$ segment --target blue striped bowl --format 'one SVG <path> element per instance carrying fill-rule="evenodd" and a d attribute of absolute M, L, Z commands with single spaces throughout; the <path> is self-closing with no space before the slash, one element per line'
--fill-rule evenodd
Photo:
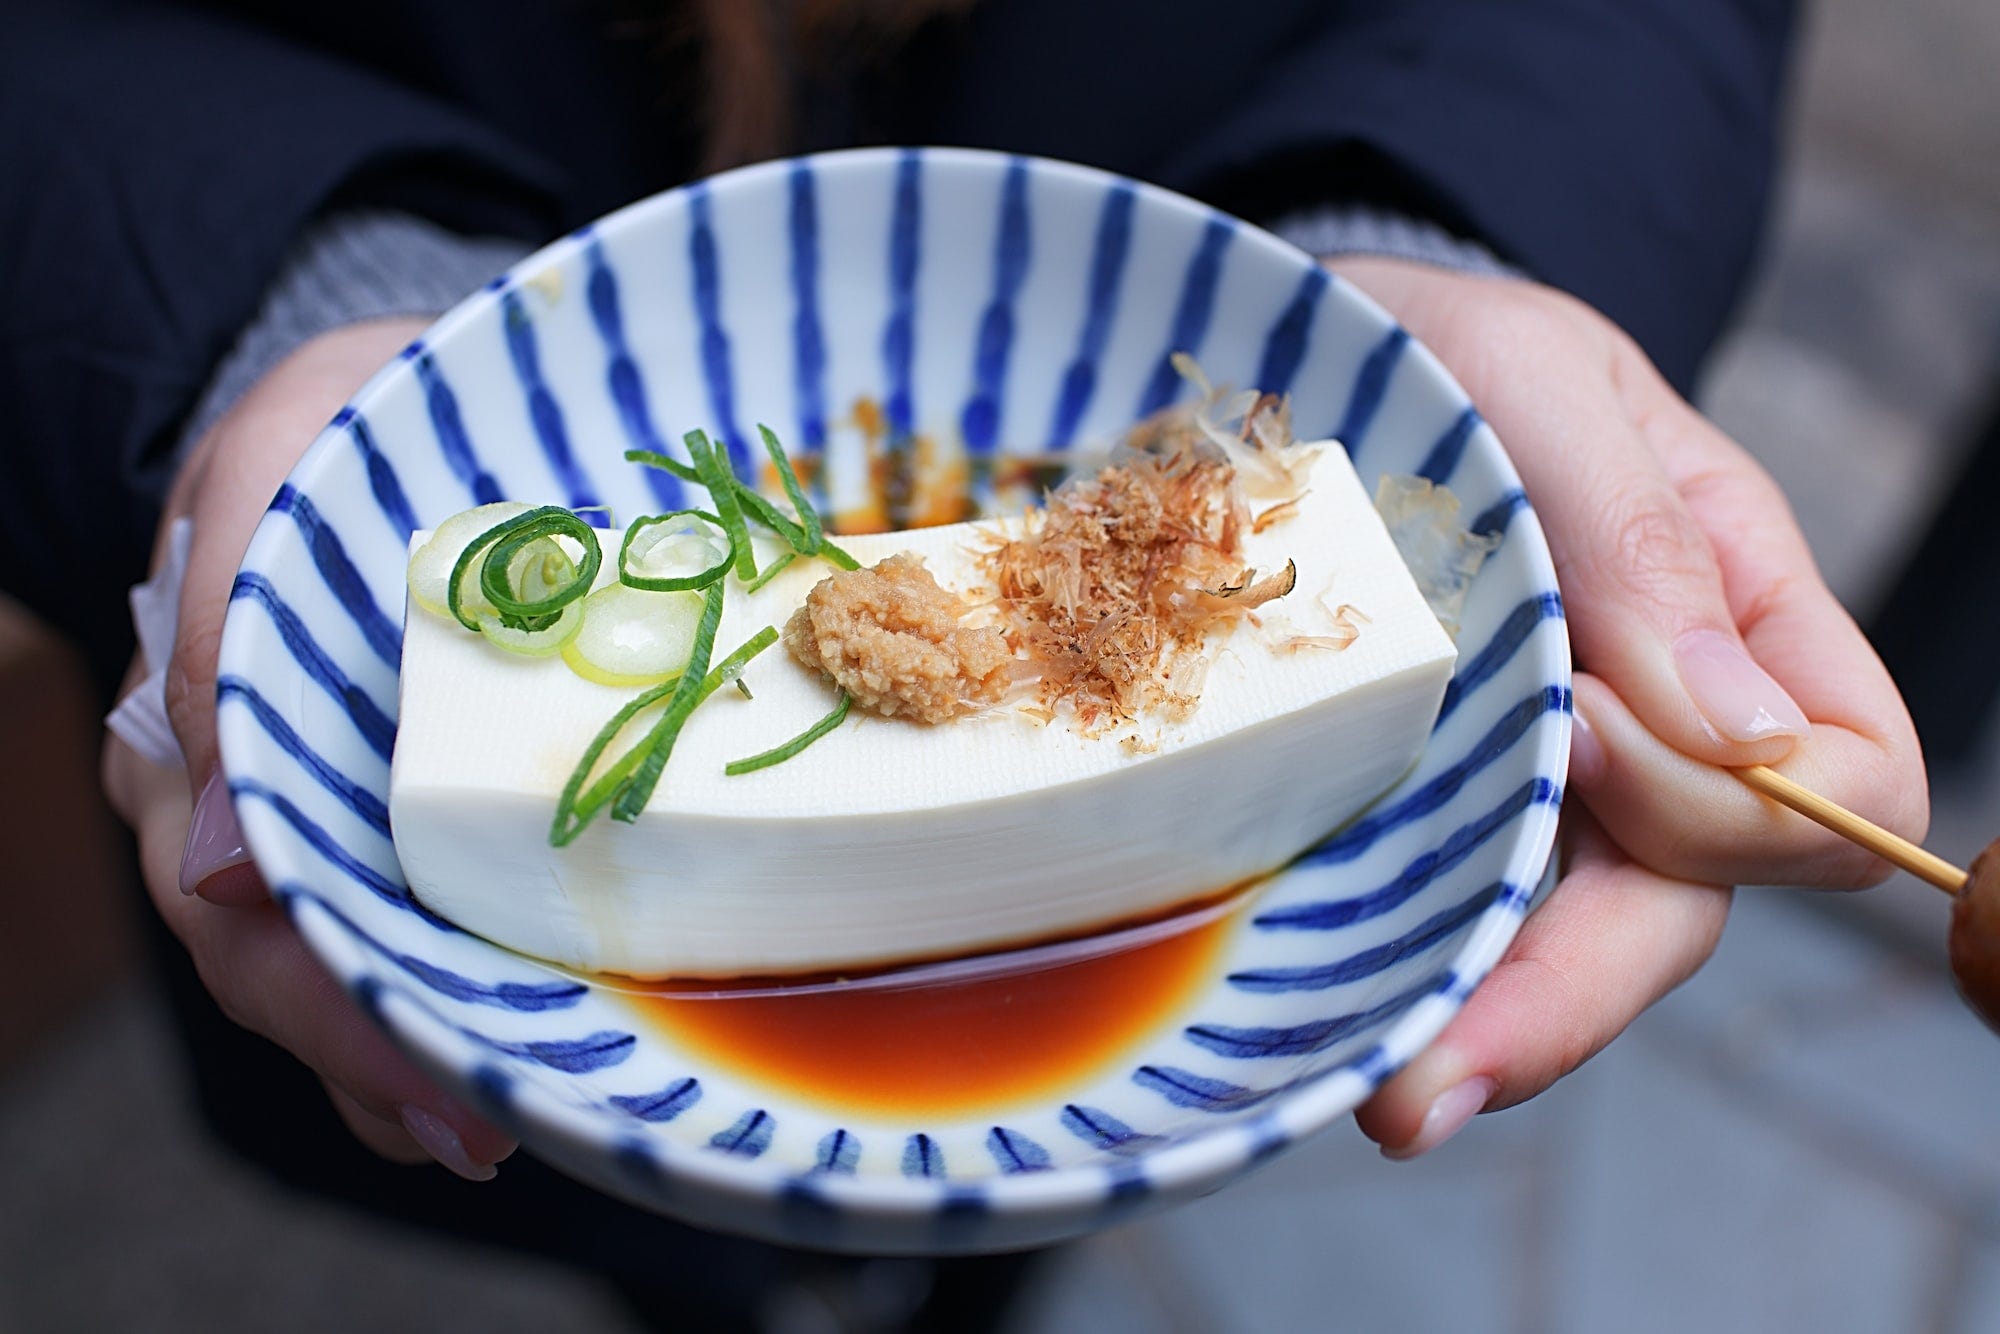
<path fill-rule="evenodd" d="M 1205 1194 L 1347 1113 L 1439 1031 L 1507 946 L 1549 862 L 1568 746 L 1568 652 L 1555 578 L 1542 534 L 1499 444 L 1437 362 L 1367 300 L 1276 239 L 1172 194 L 1074 166 L 962 151 L 877 150 L 757 166 L 636 204 L 539 252 L 455 309 L 368 384 L 313 444 L 257 531 L 238 578 L 221 651 L 219 738 L 244 832 L 262 870 L 317 956 L 428 1070 L 560 1168 L 615 1195 L 703 1225 L 835 1249 L 920 1252 L 1010 1248 L 1080 1234 L 1146 1208 Z M 385 805 L 395 723 L 406 534 L 477 502 L 505 497 L 648 512 L 673 504 L 669 479 L 621 460 L 700 424 L 738 449 L 757 421 L 811 452 L 857 395 L 879 400 L 893 428 L 931 432 L 978 456 L 1106 438 L 1181 392 L 1167 356 L 1191 350 L 1217 381 L 1292 393 L 1301 436 L 1338 434 L 1364 476 L 1413 471 L 1450 483 L 1482 530 L 1504 535 L 1465 608 L 1458 673 L 1422 764 L 1368 814 L 1281 872 L 1223 946 L 1213 977 L 1179 1018 L 1062 1095 L 980 1116 L 914 1121 L 831 1114 L 679 1051 L 621 1000 L 456 930 L 410 900 L 391 843 Z"/>

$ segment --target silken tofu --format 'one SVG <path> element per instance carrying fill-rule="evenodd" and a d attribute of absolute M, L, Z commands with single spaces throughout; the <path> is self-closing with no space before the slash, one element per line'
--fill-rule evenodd
<path fill-rule="evenodd" d="M 420 611 L 408 617 L 390 801 L 396 844 L 411 890 L 437 913 L 495 942 L 576 968 L 646 977 L 717 977 L 852 969 L 994 949 L 1159 913 L 1271 872 L 1358 813 L 1413 764 L 1428 736 L 1456 658 L 1452 643 L 1426 605 L 1340 449 L 1319 448 L 1294 514 L 1245 539 L 1245 562 L 1267 572 L 1294 560 L 1298 585 L 1260 618 L 1211 637 L 1200 706 L 1182 723 L 1145 719 L 1112 735 L 1091 735 L 1003 708 L 937 726 L 856 714 L 794 759 L 750 774 L 725 777 L 724 764 L 782 743 L 828 712 L 835 689 L 777 648 L 758 657 L 743 674 L 755 698 L 721 690 L 691 716 L 649 805 L 631 825 L 600 819 L 564 848 L 549 846 L 549 827 L 563 783 L 595 733 L 634 692 L 583 681 L 558 658 L 513 658 L 450 621 Z M 976 552 L 995 523 L 841 539 L 864 565 L 902 551 L 917 553 L 944 586 L 976 594 L 985 576 Z M 768 625 L 782 627 L 828 567 L 803 559 L 752 595 L 730 580 L 716 658 Z M 1359 610 L 1360 635 L 1339 652 L 1323 646 L 1342 603 Z"/>

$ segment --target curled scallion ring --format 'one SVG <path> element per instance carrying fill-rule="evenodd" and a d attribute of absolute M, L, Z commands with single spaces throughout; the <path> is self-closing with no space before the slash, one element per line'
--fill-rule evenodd
<path fill-rule="evenodd" d="M 497 525 L 462 554 L 451 585 L 455 596 L 464 567 L 484 548 L 479 584 L 480 590 L 499 614 L 502 623 L 516 628 L 534 630 L 553 623 L 552 618 L 589 592 L 602 562 L 602 551 L 594 529 L 574 513 L 559 506 L 544 506 Z M 540 598 L 521 598 L 510 584 L 511 564 L 517 553 L 540 538 L 568 537 L 583 547 L 583 558 L 571 576 Z M 464 623 L 462 608 L 454 607 L 454 613 Z"/>
<path fill-rule="evenodd" d="M 667 592 L 700 590 L 722 578 L 730 569 L 736 557 L 734 540 L 719 516 L 697 509 L 685 509 L 638 519 L 627 529 L 618 555 L 618 576 L 621 583 L 641 590 Z M 685 576 L 653 576 L 635 573 L 632 568 L 634 543 L 645 529 L 695 518 L 713 530 L 698 534 L 721 548 L 720 559 L 693 574 Z M 682 536 L 696 537 L 694 526 L 684 523 L 678 531 L 671 530 L 637 553 L 642 558 L 651 551 Z"/>

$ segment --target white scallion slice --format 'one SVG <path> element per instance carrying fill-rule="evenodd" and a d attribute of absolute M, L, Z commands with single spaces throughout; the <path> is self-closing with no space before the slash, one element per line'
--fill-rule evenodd
<path fill-rule="evenodd" d="M 504 501 L 482 505 L 456 514 L 439 525 L 428 540 L 412 554 L 407 575 L 411 599 L 424 610 L 449 619 L 448 588 L 451 573 L 466 545 L 498 524 L 534 508 L 522 502 Z M 477 590 L 477 568 L 475 564 L 461 591 L 463 601 L 474 607 L 485 603 Z"/>
<path fill-rule="evenodd" d="M 562 647 L 563 658 L 577 674 L 596 683 L 620 687 L 640 687 L 658 684 L 678 675 L 687 666 L 703 607 L 702 595 L 690 592 L 652 592 L 610 583 L 577 604 L 582 610 L 582 628 Z"/>

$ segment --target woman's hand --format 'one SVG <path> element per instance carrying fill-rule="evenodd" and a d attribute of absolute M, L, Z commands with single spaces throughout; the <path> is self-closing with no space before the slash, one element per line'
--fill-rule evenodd
<path fill-rule="evenodd" d="M 139 838 L 143 878 L 157 910 L 188 951 L 205 986 L 229 1018 L 286 1048 L 319 1074 L 342 1117 L 362 1142 L 396 1161 L 436 1160 L 464 1177 L 488 1179 L 514 1143 L 431 1082 L 399 1052 L 312 957 L 262 883 L 244 848 L 217 756 L 215 721 L 217 655 L 230 589 L 251 535 L 284 478 L 305 448 L 354 390 L 421 330 L 423 320 L 386 318 L 337 329 L 303 345 L 262 379 L 201 439 L 178 475 L 161 529 L 181 514 L 192 519 L 192 539 L 166 690 L 169 715 L 186 760 L 185 774 L 153 766 L 115 738 L 106 743 L 106 791 Z"/>
<path fill-rule="evenodd" d="M 1330 266 L 1385 306 L 1455 374 L 1508 450 L 1550 540 L 1578 667 L 1563 880 L 1531 916 L 1501 962 L 1440 1037 L 1358 1111 L 1360 1127 L 1395 1157 L 1431 1149 L 1477 1113 L 1528 1100 L 1581 1064 L 1705 961 L 1720 936 L 1732 886 L 1742 882 L 1857 887 L 1884 879 L 1888 866 L 1753 793 L 1724 769 L 1764 762 L 1912 840 L 1928 826 L 1926 782 L 1915 734 L 1887 671 L 1823 582 L 1781 491 L 1755 462 L 1678 397 L 1625 334 L 1579 301 L 1527 282 L 1468 276 L 1406 261 L 1353 257 Z"/>

